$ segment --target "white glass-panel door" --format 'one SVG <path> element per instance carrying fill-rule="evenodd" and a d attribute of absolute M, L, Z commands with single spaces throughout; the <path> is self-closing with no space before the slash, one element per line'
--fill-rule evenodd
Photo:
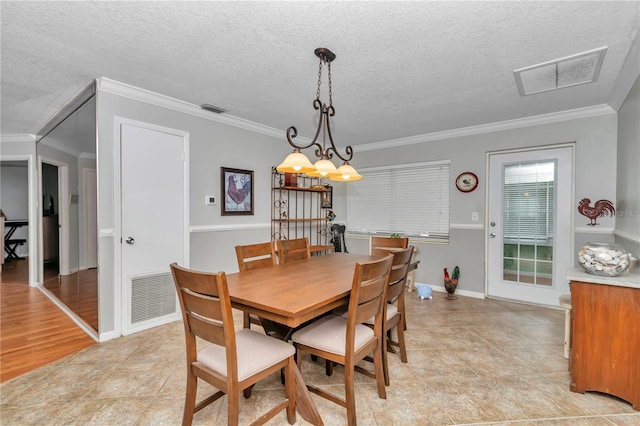
<path fill-rule="evenodd" d="M 558 305 L 558 296 L 569 292 L 566 271 L 570 263 L 571 249 L 572 147 L 496 154 L 489 156 L 489 225 L 487 229 L 487 294 L 491 296 L 546 305 Z"/>

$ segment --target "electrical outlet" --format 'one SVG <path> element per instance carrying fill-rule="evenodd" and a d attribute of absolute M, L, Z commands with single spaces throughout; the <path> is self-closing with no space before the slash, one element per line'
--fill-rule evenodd
<path fill-rule="evenodd" d="M 477 222 L 479 219 L 479 213 L 477 212 L 472 212 L 472 220 L 473 222 Z"/>
<path fill-rule="evenodd" d="M 206 197 L 205 201 L 206 205 L 215 205 L 216 203 L 215 196 L 210 195 L 206 195 Z"/>

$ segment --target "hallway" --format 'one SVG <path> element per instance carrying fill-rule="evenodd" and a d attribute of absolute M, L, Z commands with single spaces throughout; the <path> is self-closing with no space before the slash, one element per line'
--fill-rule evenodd
<path fill-rule="evenodd" d="M 28 259 L 6 261 L 3 267 L 0 282 L 0 382 L 1 383 L 65 357 L 97 343 L 82 330 L 39 290 L 28 285 Z"/>

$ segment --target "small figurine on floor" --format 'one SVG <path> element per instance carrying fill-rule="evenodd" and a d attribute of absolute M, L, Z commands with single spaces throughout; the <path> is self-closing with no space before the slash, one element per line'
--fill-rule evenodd
<path fill-rule="evenodd" d="M 444 286 L 448 294 L 445 298 L 447 300 L 454 300 L 458 298 L 453 295 L 457 287 L 460 274 L 460 271 L 457 265 L 454 269 L 452 278 L 450 278 L 447 268 L 444 268 Z"/>

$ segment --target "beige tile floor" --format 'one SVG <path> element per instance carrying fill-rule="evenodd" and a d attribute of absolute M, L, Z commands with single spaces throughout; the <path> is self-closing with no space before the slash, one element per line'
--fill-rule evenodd
<path fill-rule="evenodd" d="M 443 293 L 435 293 L 432 300 L 420 300 L 415 293 L 408 293 L 408 364 L 402 364 L 397 355 L 390 355 L 391 383 L 385 400 L 379 400 L 372 379 L 357 374 L 357 416 L 360 425 L 442 425 L 465 424 L 570 425 L 640 425 L 640 413 L 633 410 L 631 405 L 614 397 L 596 393 L 577 394 L 569 391 L 569 375 L 563 353 L 563 311 L 507 302 L 460 297 L 455 301 L 445 301 Z M 2 384 L 0 422 L 4 426 L 17 425 L 177 425 L 181 422 L 185 374 L 182 324 L 177 322 L 97 345 L 71 356 Z M 283 398 L 283 388 L 276 374 L 260 383 L 249 400 L 241 400 L 241 424 L 251 423 L 272 402 Z M 305 359 L 302 371 L 305 380 L 333 389 L 336 393 L 343 394 L 342 370 L 339 366 L 332 377 L 324 376 L 324 364 Z M 194 421 L 196 425 L 226 424 L 226 397 L 196 414 Z M 345 425 L 345 410 L 313 394 L 313 396 L 326 425 Z M 281 412 L 269 425 L 287 425 L 286 416 Z M 298 415 L 297 425 L 308 424 Z M 203 393 L 211 389 L 202 385 Z"/>

